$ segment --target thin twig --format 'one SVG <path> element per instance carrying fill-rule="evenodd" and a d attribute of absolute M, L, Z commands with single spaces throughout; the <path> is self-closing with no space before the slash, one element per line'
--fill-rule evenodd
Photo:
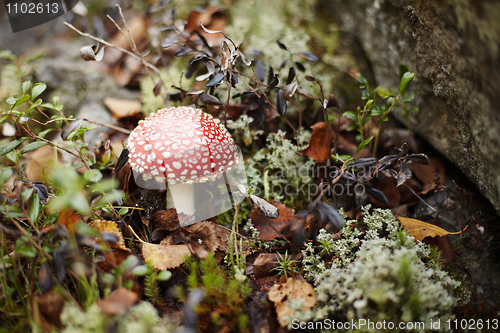
<path fill-rule="evenodd" d="M 82 119 L 90 123 L 93 123 L 102 126 L 107 127 L 114 130 L 121 132 L 125 134 L 130 134 L 131 132 L 132 131 L 114 125 L 101 123 L 96 121 L 91 120 L 84 118 Z"/>
<path fill-rule="evenodd" d="M 143 243 L 143 244 L 147 242 L 144 241 L 138 236 L 130 225 L 127 225 L 127 226 L 133 234 L 137 239 L 138 240 L 142 243 Z"/>
<path fill-rule="evenodd" d="M 404 183 L 407 188 L 419 199 L 428 207 L 434 212 L 436 212 L 436 209 L 435 209 L 426 202 L 409 186 L 405 183 Z"/>
<path fill-rule="evenodd" d="M 128 55 L 129 55 L 135 59 L 141 61 L 141 56 L 136 55 L 136 54 L 121 47 L 117 46 L 102 39 L 94 36 L 88 33 L 85 33 L 81 31 L 69 23 L 65 22 L 64 23 L 64 24 L 79 34 L 83 36 L 87 37 L 96 41 L 103 44 L 108 47 L 114 48 Z M 151 69 L 156 73 L 159 74 L 160 70 L 155 66 L 148 62 L 146 62 L 146 66 Z"/>

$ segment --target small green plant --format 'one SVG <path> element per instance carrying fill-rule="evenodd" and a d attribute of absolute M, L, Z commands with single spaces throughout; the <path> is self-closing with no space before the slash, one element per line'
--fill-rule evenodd
<path fill-rule="evenodd" d="M 291 259 L 291 255 L 290 257 L 286 251 L 283 257 L 280 253 L 278 253 L 279 259 L 279 260 L 272 263 L 278 264 L 277 265 L 271 269 L 275 271 L 276 271 L 278 276 L 282 275 L 286 277 L 292 276 L 292 274 L 300 272 L 299 271 L 297 267 L 295 267 L 296 261 Z"/>
<path fill-rule="evenodd" d="M 225 263 L 229 266 L 234 277 L 238 280 L 243 282 L 247 279 L 245 275 L 246 263 L 246 257 L 243 253 L 243 238 L 238 243 L 237 236 L 237 231 L 236 226 L 238 225 L 239 205 L 238 205 L 235 211 L 233 223 L 232 224 L 232 228 L 230 236 L 228 238 L 228 250 L 226 255 L 224 259 Z"/>
<path fill-rule="evenodd" d="M 132 274 L 136 276 L 144 276 L 144 283 L 145 281 L 144 289 L 144 293 L 153 304 L 157 304 L 159 302 L 160 292 L 158 282 L 162 281 L 166 281 L 170 279 L 172 275 L 171 271 L 166 270 L 164 271 L 160 271 L 154 268 L 151 264 L 146 263 L 146 265 L 141 265 L 137 266 L 132 270 Z"/>
<path fill-rule="evenodd" d="M 402 65 L 400 68 L 400 81 L 397 94 L 393 92 L 389 89 L 385 90 L 379 85 L 371 91 L 368 85 L 368 80 L 361 74 L 353 75 L 360 84 L 361 93 L 361 97 L 365 104 L 363 108 L 357 107 L 356 111 L 344 111 L 343 116 L 353 122 L 348 128 L 355 129 L 359 132 L 359 143 L 356 153 L 366 146 L 373 138 L 373 136 L 368 137 L 365 132 L 365 125 L 370 121 L 368 133 L 372 133 L 372 127 L 375 117 L 379 117 L 377 121 L 378 128 L 373 147 L 373 156 L 376 156 L 377 148 L 381 131 L 382 124 L 388 120 L 388 116 L 398 102 L 402 109 L 402 113 L 408 123 L 409 113 L 415 113 L 419 110 L 414 107 L 408 108 L 406 104 L 414 100 L 415 96 L 414 93 L 406 93 L 408 86 L 416 74 L 408 71 L 408 68 Z M 386 101 L 382 105 L 377 105 L 377 95 Z"/>
<path fill-rule="evenodd" d="M 229 273 L 218 266 L 213 254 L 209 253 L 207 257 L 199 262 L 189 258 L 186 264 L 189 271 L 185 289 L 181 286 L 177 286 L 177 291 L 180 301 L 186 302 L 190 292 L 201 287 L 204 293 L 204 299 L 194 308 L 199 317 L 198 327 L 200 331 L 218 331 L 224 327 L 226 327 L 233 331 L 248 332 L 249 319 L 245 312 L 246 299 L 250 296 L 251 290 L 247 282 L 233 278 Z"/>

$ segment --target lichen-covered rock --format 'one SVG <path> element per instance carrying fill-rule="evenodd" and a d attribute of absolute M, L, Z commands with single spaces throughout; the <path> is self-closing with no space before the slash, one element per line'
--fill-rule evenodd
<path fill-rule="evenodd" d="M 421 135 L 465 173 L 500 212 L 500 174 L 498 170 L 500 159 L 500 113 L 498 109 L 498 93 L 500 89 L 500 2 L 490 1 L 445 0 L 441 1 L 391 0 L 357 0 L 351 1 L 338 0 L 334 1 L 321 1 L 321 5 L 338 20 L 343 30 L 355 35 L 372 69 L 373 79 L 382 86 L 398 87 L 398 67 L 400 63 L 407 65 L 411 71 L 416 71 L 416 78 L 412 84 L 418 98 L 416 102 L 421 111 L 410 122 L 412 128 Z"/>

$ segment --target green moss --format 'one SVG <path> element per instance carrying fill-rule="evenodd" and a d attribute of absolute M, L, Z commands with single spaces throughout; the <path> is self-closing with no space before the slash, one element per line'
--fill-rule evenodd
<path fill-rule="evenodd" d="M 233 331 L 244 332 L 248 332 L 248 317 L 245 313 L 245 309 L 246 301 L 250 295 L 251 289 L 246 281 L 242 281 L 232 276 L 225 270 L 217 266 L 213 253 L 209 253 L 206 259 L 197 262 L 190 258 L 187 262 L 189 273 L 186 284 L 186 290 L 179 286 L 177 292 L 181 301 L 185 302 L 189 293 L 194 290 L 199 288 L 203 290 L 205 295 L 202 302 L 194 308 L 199 317 L 199 329 L 202 331 L 218 331 L 223 328 L 228 328 Z"/>

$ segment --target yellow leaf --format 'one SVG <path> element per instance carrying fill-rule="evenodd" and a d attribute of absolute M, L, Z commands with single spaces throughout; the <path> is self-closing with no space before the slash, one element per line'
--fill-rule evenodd
<path fill-rule="evenodd" d="M 111 247 L 131 252 L 126 246 L 124 240 L 123 235 L 117 224 L 113 221 L 103 220 L 94 220 L 88 224 L 102 233 L 106 232 L 110 234 L 115 235 L 119 240 L 115 243 L 110 244 Z"/>
<path fill-rule="evenodd" d="M 452 234 L 457 234 L 455 233 L 451 233 L 442 228 L 435 225 L 431 224 L 415 219 L 398 216 L 396 216 L 408 234 L 416 238 L 417 240 L 422 241 L 425 237 L 429 237 L 444 236 Z"/>
<path fill-rule="evenodd" d="M 181 265 L 184 261 L 186 256 L 190 256 L 191 252 L 189 249 L 188 245 L 170 245 L 166 246 L 148 243 L 142 243 L 142 253 L 145 260 L 149 263 L 155 268 L 159 270 L 165 270 L 177 267 Z"/>
<path fill-rule="evenodd" d="M 269 299 L 275 304 L 278 320 L 281 326 L 287 326 L 289 322 L 284 320 L 284 316 L 291 316 L 295 314 L 295 311 L 290 308 L 287 304 L 289 300 L 293 299 L 297 300 L 302 299 L 306 299 L 302 309 L 304 311 L 313 307 L 316 303 L 316 294 L 314 288 L 308 282 L 295 279 L 290 277 L 284 284 L 279 283 L 272 286 L 269 291 L 268 294 Z"/>

